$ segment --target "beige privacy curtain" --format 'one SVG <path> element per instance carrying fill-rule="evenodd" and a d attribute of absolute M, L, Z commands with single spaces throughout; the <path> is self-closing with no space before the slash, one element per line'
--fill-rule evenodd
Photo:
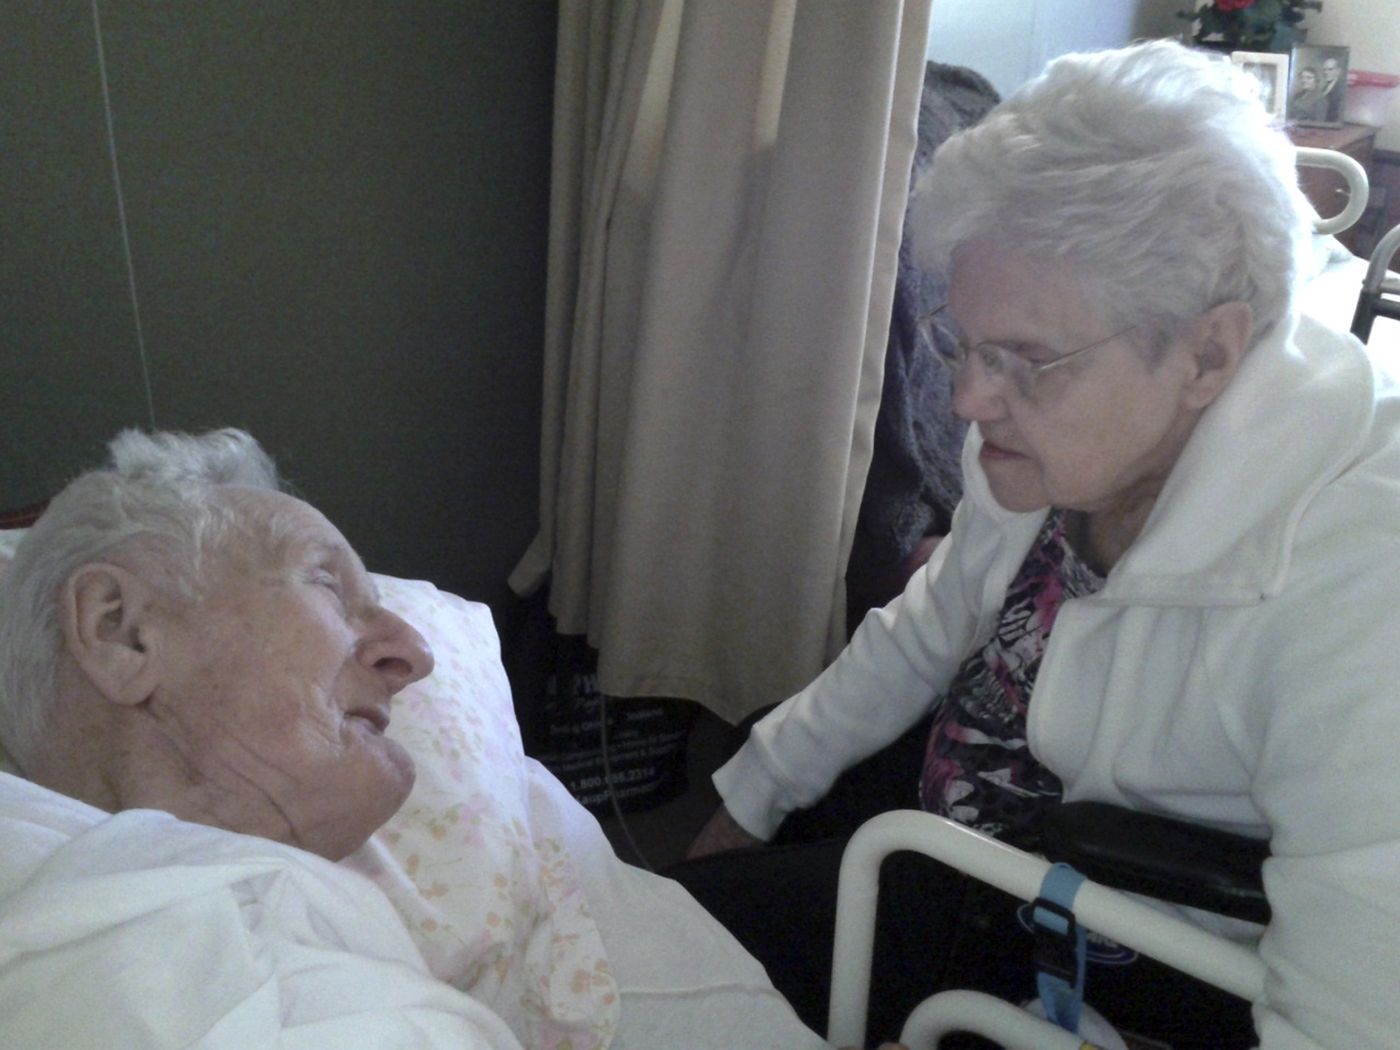
<path fill-rule="evenodd" d="M 561 0 L 556 86 L 540 533 L 510 580 L 520 594 L 547 582 L 560 633 L 585 634 L 600 651 L 600 688 L 609 695 L 690 697 L 730 720 L 789 695 L 814 677 L 844 643 L 844 570 L 869 459 L 922 80 L 930 0 Z"/>

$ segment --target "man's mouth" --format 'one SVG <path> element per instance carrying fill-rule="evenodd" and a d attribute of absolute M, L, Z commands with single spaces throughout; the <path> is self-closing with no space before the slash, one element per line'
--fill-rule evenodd
<path fill-rule="evenodd" d="M 386 709 L 382 709 L 378 707 L 360 707 L 348 712 L 347 717 L 360 719 L 368 723 L 373 732 L 382 735 L 390 724 L 390 717 Z"/>

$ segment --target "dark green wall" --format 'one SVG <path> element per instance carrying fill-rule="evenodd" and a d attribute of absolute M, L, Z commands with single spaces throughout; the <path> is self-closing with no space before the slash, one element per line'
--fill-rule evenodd
<path fill-rule="evenodd" d="M 499 607 L 506 601 L 505 578 L 536 526 L 540 373 L 555 5 L 544 0 L 444 0 L 409 5 L 373 0 L 101 0 L 103 37 L 156 424 L 162 428 L 245 427 L 267 447 L 299 492 L 328 513 L 377 571 L 425 579 Z M 37 501 L 96 459 L 115 430 L 149 422 L 108 149 L 90 0 L 5 0 L 0 15 L 0 508 Z"/>

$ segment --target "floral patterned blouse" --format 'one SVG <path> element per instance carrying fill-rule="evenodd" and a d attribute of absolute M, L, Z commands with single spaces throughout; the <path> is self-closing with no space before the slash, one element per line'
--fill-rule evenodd
<path fill-rule="evenodd" d="M 989 642 L 963 662 L 940 702 L 930 734 L 920 782 L 922 808 L 1002 838 L 1017 840 L 1033 833 L 1046 807 L 1059 800 L 1063 788 L 1058 778 L 1035 759 L 1026 743 L 1027 711 L 1037 674 L 1057 614 L 1064 601 L 1097 592 L 1105 582 L 1073 551 L 1066 534 L 1066 513 L 1052 510 L 1007 593 L 996 632 Z"/>

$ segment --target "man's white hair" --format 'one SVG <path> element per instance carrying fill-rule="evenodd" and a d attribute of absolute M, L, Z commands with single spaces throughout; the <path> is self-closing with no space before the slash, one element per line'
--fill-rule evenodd
<path fill-rule="evenodd" d="M 200 434 L 121 432 L 109 445 L 109 464 L 76 477 L 52 502 L 20 544 L 10 567 L 0 578 L 0 744 L 21 767 L 39 745 L 56 687 L 62 637 L 57 600 L 66 581 L 83 565 L 124 551 L 139 550 L 152 554 L 162 578 L 153 582 L 190 601 L 199 595 L 207 553 L 220 547 L 239 516 L 233 504 L 219 493 L 222 486 L 279 490 L 276 466 L 249 434 L 232 428 Z"/>
<path fill-rule="evenodd" d="M 995 108 L 980 124 L 945 141 L 915 189 L 909 219 L 915 259 L 932 270 L 948 270 L 959 246 L 987 236 L 1034 259 L 1065 261 L 1074 268 L 1092 304 L 1114 328 L 1138 327 L 1149 355 L 1162 350 L 1198 315 L 1223 302 L 1244 301 L 1253 309 L 1255 341 L 1289 316 L 1300 261 L 1306 257 L 1313 213 L 1297 186 L 1294 147 L 1270 121 L 1247 76 L 1225 60 L 1163 40 L 1116 50 L 1063 56 Z"/>

